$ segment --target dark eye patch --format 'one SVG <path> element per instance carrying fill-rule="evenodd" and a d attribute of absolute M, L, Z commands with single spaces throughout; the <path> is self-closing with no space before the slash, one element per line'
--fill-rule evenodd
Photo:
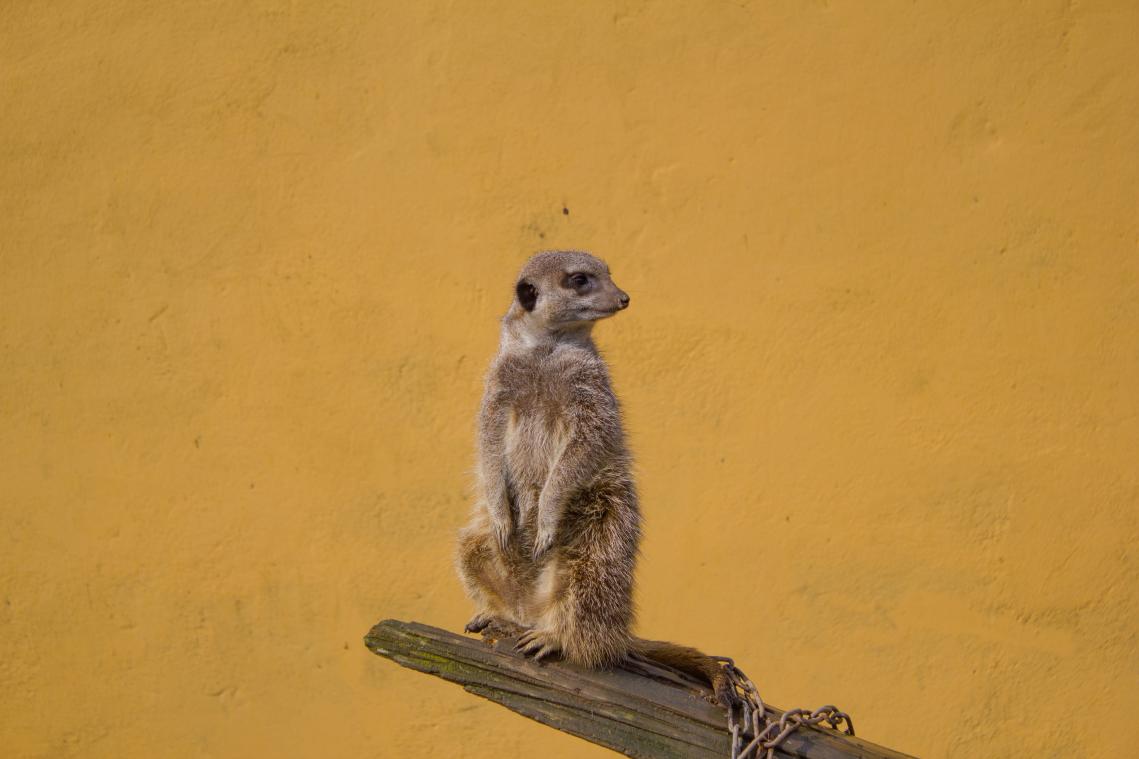
<path fill-rule="evenodd" d="M 536 305 L 538 294 L 537 288 L 527 280 L 523 279 L 518 282 L 516 286 L 516 292 L 517 298 L 521 306 L 527 311 L 533 311 Z"/>

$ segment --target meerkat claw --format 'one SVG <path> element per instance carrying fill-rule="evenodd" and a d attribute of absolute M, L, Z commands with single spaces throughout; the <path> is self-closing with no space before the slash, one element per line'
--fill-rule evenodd
<path fill-rule="evenodd" d="M 509 549 L 512 528 L 510 524 L 505 524 L 500 522 L 493 525 L 494 536 L 499 549 L 505 554 Z"/>
<path fill-rule="evenodd" d="M 468 633 L 480 633 L 490 625 L 492 621 L 491 617 L 480 614 L 472 618 L 465 626 L 464 631 Z"/>
<path fill-rule="evenodd" d="M 543 555 L 552 547 L 554 540 L 554 535 L 551 533 L 539 532 L 535 539 L 535 543 L 532 552 L 532 559 L 537 560 Z"/>
<path fill-rule="evenodd" d="M 547 644 L 540 649 L 540 650 L 533 654 L 533 658 L 535 662 L 541 662 L 546 658 L 556 653 L 559 649 L 555 646 Z"/>
<path fill-rule="evenodd" d="M 560 651 L 560 646 L 548 633 L 537 630 L 530 630 L 519 638 L 514 648 L 525 656 L 531 658 L 535 661 L 540 661 Z"/>

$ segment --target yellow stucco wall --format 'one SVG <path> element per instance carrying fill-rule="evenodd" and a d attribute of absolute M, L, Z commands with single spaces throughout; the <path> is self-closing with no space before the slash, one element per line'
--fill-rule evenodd
<path fill-rule="evenodd" d="M 624 402 L 647 520 L 639 582 L 640 632 L 735 655 L 776 705 L 841 704 L 867 738 L 922 756 L 1138 755 L 1139 677 L 1139 6 L 1132 2 L 772 3 L 160 3 L 117 0 L 105 3 L 0 3 L 0 754 L 11 757 L 602 757 L 610 754 L 366 653 L 360 637 L 375 620 L 395 616 L 457 628 L 469 613 L 450 566 L 453 532 L 465 520 L 474 410 L 516 269 L 533 249 L 577 245 L 607 257 L 633 308 L 597 330 Z"/>

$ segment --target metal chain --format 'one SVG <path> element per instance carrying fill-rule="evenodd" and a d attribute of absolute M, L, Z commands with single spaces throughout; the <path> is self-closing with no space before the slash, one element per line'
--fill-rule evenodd
<path fill-rule="evenodd" d="M 832 705 L 822 706 L 812 712 L 805 709 L 789 709 L 777 720 L 770 714 L 753 682 L 736 666 L 731 657 L 711 657 L 723 665 L 731 686 L 740 700 L 740 706 L 730 706 L 728 710 L 728 728 L 731 735 L 731 759 L 759 759 L 761 750 L 766 749 L 765 759 L 775 759 L 775 750 L 793 733 L 803 725 L 815 726 L 825 722 L 830 727 L 837 730 L 845 723 L 844 733 L 852 737 L 855 733 L 851 717 Z M 750 735 L 750 742 L 743 743 Z M 741 718 L 737 721 L 737 711 Z"/>

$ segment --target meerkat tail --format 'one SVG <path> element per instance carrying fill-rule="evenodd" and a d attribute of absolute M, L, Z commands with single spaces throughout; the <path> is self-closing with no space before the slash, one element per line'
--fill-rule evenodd
<path fill-rule="evenodd" d="M 721 705 L 730 707 L 738 703 L 738 698 L 722 665 L 714 659 L 694 648 L 663 641 L 656 641 L 634 638 L 630 647 L 630 653 L 638 655 L 655 663 L 670 667 L 704 682 L 711 686 L 717 701 Z"/>

